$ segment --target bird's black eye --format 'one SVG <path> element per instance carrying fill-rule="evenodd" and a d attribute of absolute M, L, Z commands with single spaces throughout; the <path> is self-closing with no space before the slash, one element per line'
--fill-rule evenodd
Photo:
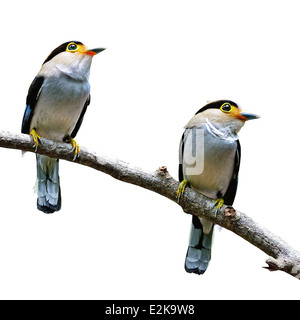
<path fill-rule="evenodd" d="M 225 112 L 230 112 L 232 108 L 230 104 L 229 103 L 225 103 L 221 106 L 221 110 Z"/>
<path fill-rule="evenodd" d="M 77 49 L 77 45 L 74 43 L 72 43 L 68 45 L 67 49 L 70 51 L 75 51 Z"/>

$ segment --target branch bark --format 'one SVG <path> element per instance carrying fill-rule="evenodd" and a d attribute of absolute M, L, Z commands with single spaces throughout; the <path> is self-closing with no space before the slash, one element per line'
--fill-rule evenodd
<path fill-rule="evenodd" d="M 240 212 L 229 206 L 224 205 L 216 216 L 215 213 L 214 201 L 196 192 L 189 188 L 187 188 L 179 204 L 185 213 L 207 218 L 213 222 L 235 233 L 243 238 L 266 253 L 269 257 L 266 261 L 268 265 L 267 269 L 271 271 L 280 270 L 300 279 L 300 253 L 292 248 L 282 239 L 254 221 L 244 213 Z M 110 175 L 119 180 L 136 185 L 155 192 L 177 203 L 176 194 L 178 186 L 178 182 L 169 175 L 166 167 L 161 167 L 154 172 L 149 172 L 117 159 L 112 159 L 105 156 L 99 156 L 83 147 L 81 147 L 80 155 L 75 161 L 76 163 L 87 166 Z M 44 155 L 69 161 L 73 161 L 73 154 L 71 145 L 64 143 L 58 143 L 42 138 L 38 147 L 37 153 Z M 0 131 L 0 147 L 23 150 L 24 151 L 35 152 L 32 139 L 29 135 L 21 134 L 16 134 Z"/>

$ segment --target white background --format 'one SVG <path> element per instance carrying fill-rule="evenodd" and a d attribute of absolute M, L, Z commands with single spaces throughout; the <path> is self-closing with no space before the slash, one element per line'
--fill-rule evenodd
<path fill-rule="evenodd" d="M 108 49 L 94 58 L 91 73 L 92 101 L 77 138 L 79 144 L 99 153 L 118 158 L 148 170 L 154 170 L 164 164 L 172 175 L 177 178 L 178 146 L 184 125 L 207 100 L 230 99 L 238 103 L 244 111 L 260 114 L 261 119 L 246 123 L 240 134 L 242 153 L 240 180 L 235 207 L 283 238 L 294 247 L 300 249 L 299 225 L 300 221 L 299 184 L 300 48 L 299 44 L 300 24 L 298 2 L 293 0 L 209 1 L 174 0 L 146 1 L 53 1 L 44 2 L 38 1 L 11 1 L 0 4 L 1 47 L 0 52 L 1 83 L 0 130 L 20 132 L 28 87 L 48 54 L 61 43 L 71 40 L 83 41 L 89 47 L 104 47 Z M 271 273 L 263 268 L 267 255 L 227 230 L 216 233 L 211 264 L 204 276 L 187 274 L 183 267 L 188 241 L 191 217 L 183 213 L 180 207 L 157 194 L 118 181 L 100 172 L 69 162 L 60 161 L 60 173 L 63 203 L 61 211 L 49 216 L 36 210 L 36 195 L 32 192 L 36 177 L 35 154 L 27 153 L 22 159 L 20 151 L 0 149 L 0 299 L 293 299 L 300 298 L 298 281 L 283 272 Z"/>

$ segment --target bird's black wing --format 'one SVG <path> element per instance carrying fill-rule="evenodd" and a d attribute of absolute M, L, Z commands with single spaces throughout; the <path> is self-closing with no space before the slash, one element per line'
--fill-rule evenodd
<path fill-rule="evenodd" d="M 42 86 L 44 81 L 44 78 L 40 76 L 35 78 L 30 86 L 26 100 L 26 106 L 22 122 L 22 125 L 21 132 L 25 134 L 29 134 L 30 128 L 30 124 L 34 113 L 34 109 L 41 91 Z"/>
<path fill-rule="evenodd" d="M 185 132 L 184 132 L 181 139 L 179 147 L 179 169 L 178 174 L 179 182 L 182 182 L 184 180 L 183 169 L 183 158 L 184 148 L 185 136 Z"/>
<path fill-rule="evenodd" d="M 237 142 L 237 147 L 236 151 L 234 167 L 233 174 L 231 181 L 225 195 L 223 197 L 225 204 L 232 205 L 234 201 L 237 189 L 238 181 L 238 174 L 240 165 L 241 153 L 241 147 L 238 139 Z"/>
<path fill-rule="evenodd" d="M 91 99 L 90 95 L 89 95 L 86 101 L 82 111 L 78 120 L 75 127 L 72 132 L 70 136 L 74 139 L 77 134 L 80 128 L 83 121 L 84 116 L 86 112 L 87 108 L 90 103 L 90 99 Z"/>

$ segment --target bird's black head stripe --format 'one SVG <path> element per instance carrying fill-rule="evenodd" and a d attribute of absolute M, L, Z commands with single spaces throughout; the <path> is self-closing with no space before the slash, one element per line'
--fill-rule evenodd
<path fill-rule="evenodd" d="M 230 100 L 216 100 L 218 101 L 211 102 L 206 105 L 199 110 L 198 110 L 196 114 L 200 113 L 208 109 L 219 109 L 223 104 L 227 102 L 233 106 L 238 107 L 236 103 Z"/>
<path fill-rule="evenodd" d="M 67 42 L 66 42 L 62 44 L 51 52 L 50 54 L 44 62 L 43 64 L 44 64 L 49 61 L 58 54 L 62 52 L 66 51 L 67 45 L 72 42 L 76 43 L 77 44 L 82 45 L 82 43 L 78 41 L 69 41 Z"/>

